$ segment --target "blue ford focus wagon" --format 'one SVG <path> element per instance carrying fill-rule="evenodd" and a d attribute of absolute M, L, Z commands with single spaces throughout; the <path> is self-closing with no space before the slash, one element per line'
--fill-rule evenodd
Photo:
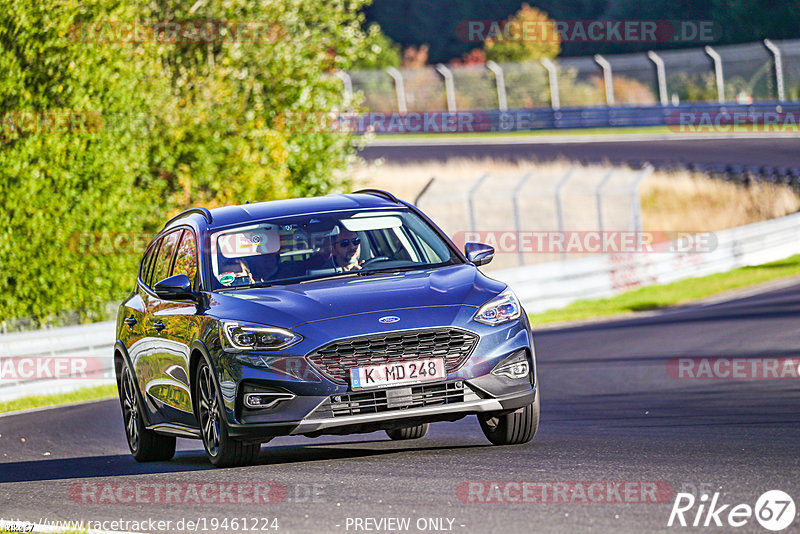
<path fill-rule="evenodd" d="M 477 267 L 490 262 L 495 251 L 489 246 L 468 242 L 463 253 L 422 211 L 384 191 L 366 190 L 351 194 L 268 202 L 212 209 L 192 208 L 171 219 L 145 250 L 134 290 L 119 308 L 114 358 L 124 425 L 131 453 L 137 461 L 169 460 L 175 453 L 176 437 L 201 439 L 212 465 L 223 467 L 256 462 L 262 445 L 277 436 L 366 433 L 383 430 L 395 441 L 422 438 L 433 421 L 455 421 L 474 414 L 487 439 L 498 446 L 530 442 L 539 426 L 539 400 L 535 356 L 528 318 L 511 288 L 482 274 Z"/>

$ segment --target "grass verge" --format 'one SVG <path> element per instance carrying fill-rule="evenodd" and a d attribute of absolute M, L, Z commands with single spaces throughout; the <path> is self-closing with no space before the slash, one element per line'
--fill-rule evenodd
<path fill-rule="evenodd" d="M 0 413 L 9 412 L 28 409 L 45 406 L 65 404 L 84 401 L 108 398 L 112 398 L 117 396 L 117 387 L 115 384 L 92 387 L 61 394 L 38 396 L 27 397 L 5 402 L 0 402 Z"/>
<path fill-rule="evenodd" d="M 696 300 L 716 295 L 726 291 L 750 286 L 760 283 L 800 275 L 800 254 L 786 259 L 762 265 L 740 268 L 728 272 L 674 282 L 669 284 L 649 286 L 606 299 L 578 301 L 562 309 L 529 315 L 531 323 L 535 325 L 613 316 L 640 311 L 653 310 L 687 303 Z"/>

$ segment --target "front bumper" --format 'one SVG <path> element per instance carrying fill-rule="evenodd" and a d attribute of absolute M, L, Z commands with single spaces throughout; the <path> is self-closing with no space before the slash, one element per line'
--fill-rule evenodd
<path fill-rule="evenodd" d="M 222 363 L 221 390 L 225 401 L 228 432 L 231 437 L 251 441 L 266 441 L 276 436 L 362 433 L 439 421 L 454 421 L 471 414 L 512 411 L 534 402 L 537 388 L 535 355 L 529 326 L 523 314 L 523 319 L 498 327 L 490 327 L 471 322 L 469 330 L 480 338 L 477 345 L 464 364 L 447 374 L 447 378 L 441 382 L 368 390 L 352 390 L 349 385 L 332 381 L 307 361 L 303 353 L 307 354 L 324 344 L 322 340 L 307 348 L 298 346 L 299 354 L 274 357 L 267 369 L 258 369 L 226 357 Z M 242 407 L 243 394 L 250 391 L 274 391 L 292 393 L 295 397 L 268 410 L 249 410 Z M 514 379 L 493 375 L 491 370 L 521 349 L 530 357 L 531 377 L 523 379 Z"/>
<path fill-rule="evenodd" d="M 253 424 L 228 424 L 228 432 L 230 436 L 238 439 L 254 441 L 263 441 L 276 436 L 291 435 L 303 435 L 314 437 L 324 434 L 342 434 L 363 433 L 440 421 L 455 421 L 468 415 L 489 412 L 506 412 L 516 410 L 534 402 L 537 394 L 535 388 L 528 386 L 527 390 L 513 393 L 495 398 L 481 398 L 476 395 L 464 395 L 467 399 L 458 403 L 383 411 L 379 412 L 353 415 L 323 416 L 331 405 L 327 399 L 306 419 L 300 421 Z"/>

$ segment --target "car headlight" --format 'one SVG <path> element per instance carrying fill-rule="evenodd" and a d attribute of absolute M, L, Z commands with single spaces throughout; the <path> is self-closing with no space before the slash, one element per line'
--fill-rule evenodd
<path fill-rule="evenodd" d="M 236 322 L 222 322 L 220 327 L 223 332 L 222 338 L 227 344 L 227 348 L 239 350 L 256 350 L 275 351 L 282 350 L 296 344 L 303 339 L 300 335 L 285 329 L 254 324 L 244 324 Z"/>
<path fill-rule="evenodd" d="M 511 357 L 507 358 L 495 367 L 491 372 L 493 375 L 506 377 L 512 379 L 519 379 L 528 378 L 530 371 L 530 367 L 526 352 L 523 350 L 513 353 Z"/>
<path fill-rule="evenodd" d="M 501 293 L 485 304 L 480 308 L 473 318 L 476 321 L 487 325 L 494 326 L 520 318 L 522 308 L 517 298 L 510 289 L 506 289 Z"/>

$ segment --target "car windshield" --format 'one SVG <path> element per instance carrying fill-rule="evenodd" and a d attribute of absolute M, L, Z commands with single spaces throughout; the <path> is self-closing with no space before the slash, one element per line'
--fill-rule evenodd
<path fill-rule="evenodd" d="M 351 276 L 429 268 L 455 264 L 462 262 L 454 251 L 425 221 L 409 210 L 395 210 L 306 215 L 259 222 L 222 230 L 211 234 L 210 246 L 213 290 L 219 290 L 287 284 L 337 276 Z"/>

